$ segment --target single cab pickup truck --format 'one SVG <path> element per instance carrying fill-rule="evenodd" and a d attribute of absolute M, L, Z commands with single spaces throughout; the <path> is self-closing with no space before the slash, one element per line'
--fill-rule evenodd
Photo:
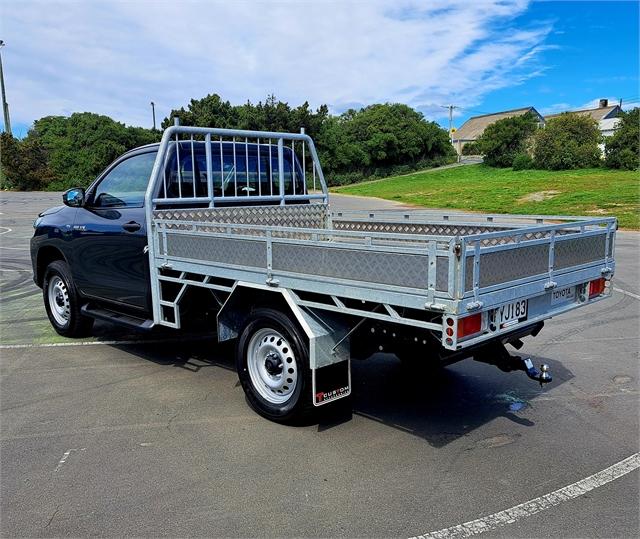
<path fill-rule="evenodd" d="M 350 396 L 352 359 L 366 359 L 378 351 L 391 352 L 422 377 L 432 368 L 469 358 L 493 364 L 506 371 L 519 370 L 542 385 L 552 380 L 548 367 L 508 352 L 506 345 L 521 349 L 523 337 L 538 335 L 547 319 L 609 297 L 614 269 L 615 219 L 551 216 L 457 215 L 418 211 L 330 211 L 328 191 L 312 139 L 303 133 L 281 133 L 175 126 L 166 129 L 160 143 L 129 151 L 109 166 L 87 189 L 75 188 L 63 193 L 63 205 L 42 212 L 35 222 L 31 248 L 34 282 L 42 288 L 46 313 L 58 334 L 73 338 L 89 333 L 95 318 L 145 331 L 161 325 L 178 330 L 192 326 L 223 341 L 235 340 L 237 373 L 250 405 L 261 415 L 277 422 L 291 422 Z"/>

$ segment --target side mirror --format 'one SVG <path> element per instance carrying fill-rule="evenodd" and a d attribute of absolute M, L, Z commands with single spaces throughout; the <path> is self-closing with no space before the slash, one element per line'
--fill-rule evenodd
<path fill-rule="evenodd" d="M 84 204 L 85 194 L 85 190 L 82 188 L 73 188 L 64 192 L 62 198 L 65 205 L 72 207 L 80 207 Z"/>

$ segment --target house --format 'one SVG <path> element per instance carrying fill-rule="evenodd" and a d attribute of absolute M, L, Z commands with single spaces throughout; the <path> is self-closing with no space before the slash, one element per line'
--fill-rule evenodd
<path fill-rule="evenodd" d="M 618 116 L 622 110 L 618 104 L 610 105 L 607 99 L 600 99 L 598 108 L 585 109 L 573 111 L 566 111 L 575 114 L 589 117 L 597 121 L 600 130 L 603 136 L 611 136 L 614 132 L 619 120 Z M 561 113 L 554 114 L 545 116 L 545 120 L 549 120 L 558 117 Z"/>
<path fill-rule="evenodd" d="M 606 118 L 599 121 L 599 128 L 603 136 L 607 137 L 613 135 L 620 121 L 620 117 L 615 117 L 613 118 Z"/>
<path fill-rule="evenodd" d="M 540 126 L 544 125 L 545 121 L 544 117 L 532 106 L 489 114 L 471 117 L 456 131 L 452 133 L 452 142 L 458 155 L 462 155 L 462 150 L 465 145 L 471 142 L 475 142 L 488 126 L 499 120 L 529 113 L 533 114 L 538 120 Z"/>

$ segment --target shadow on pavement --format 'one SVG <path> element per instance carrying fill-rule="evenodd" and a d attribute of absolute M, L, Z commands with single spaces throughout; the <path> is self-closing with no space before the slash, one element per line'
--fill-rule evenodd
<path fill-rule="evenodd" d="M 367 361 L 352 361 L 352 399 L 320 415 L 305 425 L 316 425 L 319 433 L 349 421 L 356 415 L 421 438 L 434 447 L 442 447 L 457 439 L 468 435 L 481 426 L 503 416 L 519 426 L 535 427 L 535 415 L 532 405 L 537 396 L 544 394 L 549 386 L 542 388 L 522 372 L 503 373 L 495 367 L 467 360 L 421 377 L 417 376 L 390 354 L 377 354 Z M 145 343 L 112 346 L 160 365 L 172 366 L 190 371 L 197 375 L 205 367 L 215 367 L 235 371 L 233 343 L 218 344 L 214 338 L 205 339 L 184 335 L 177 341 L 157 344 Z M 548 358 L 531 357 L 535 364 L 549 363 L 554 379 L 550 387 L 556 387 L 573 378 L 573 374 L 558 362 Z M 177 333 L 170 332 L 174 339 Z"/>
<path fill-rule="evenodd" d="M 352 413 L 422 438 L 434 447 L 441 447 L 461 437 L 466 436 L 475 429 L 499 417 L 504 417 L 521 426 L 535 427 L 534 414 L 530 413 L 531 402 L 546 391 L 522 372 L 503 373 L 494 367 L 467 360 L 419 378 L 406 369 L 394 356 L 378 354 L 365 362 L 352 362 L 352 378 L 353 392 Z M 533 357 L 534 364 L 548 363 L 554 376 L 554 387 L 574 378 L 572 374 L 558 362 L 545 358 Z M 334 423 L 344 422 L 345 418 L 332 418 Z M 320 425 L 319 430 L 325 430 L 333 424 Z"/>

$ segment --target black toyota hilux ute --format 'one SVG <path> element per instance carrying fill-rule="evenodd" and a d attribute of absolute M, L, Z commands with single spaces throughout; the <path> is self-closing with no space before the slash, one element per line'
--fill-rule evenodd
<path fill-rule="evenodd" d="M 34 281 L 43 291 L 45 308 L 51 324 L 60 335 L 71 337 L 87 335 L 96 317 L 137 329 L 149 329 L 152 325 L 149 264 L 146 253 L 147 241 L 144 201 L 146 191 L 160 144 L 151 144 L 127 152 L 108 166 L 86 190 L 79 188 L 67 190 L 62 197 L 63 205 L 44 210 L 34 222 L 35 232 L 30 244 Z M 251 194 L 272 191 L 279 166 L 277 148 L 270 145 L 258 145 L 244 142 L 211 143 L 210 156 L 214 196 L 220 197 L 217 207 L 257 205 Z M 207 154 L 202 143 L 181 142 L 178 148 L 170 153 L 164 164 L 164 197 L 194 198 L 191 208 L 208 207 L 209 203 L 197 201 L 206 195 L 207 185 L 205 174 Z M 285 195 L 305 192 L 299 162 L 289 148 L 281 152 Z M 259 203 L 269 205 L 275 202 L 267 200 Z"/>
<path fill-rule="evenodd" d="M 441 367 L 468 358 L 499 366 L 504 371 L 520 370 L 541 385 L 552 381 L 546 364 L 536 369 L 530 358 L 511 354 L 506 347 L 523 348 L 523 338 L 539 334 L 546 320 L 610 297 L 615 266 L 616 218 L 438 214 L 413 210 L 361 211 L 331 211 L 327 184 L 312 139 L 303 133 L 260 132 L 174 125 L 165 130 L 160 143 L 132 150 L 113 162 L 86 190 L 78 188 L 63 193 L 63 205 L 43 212 L 35 221 L 31 249 L 35 284 L 42 287 L 46 312 L 56 332 L 69 337 L 87 334 L 96 318 L 138 329 L 198 327 L 221 341 L 233 341 L 239 379 L 251 406 L 264 417 L 285 423 L 351 395 L 351 361 L 382 352 L 394 353 L 408 368 Z"/>

